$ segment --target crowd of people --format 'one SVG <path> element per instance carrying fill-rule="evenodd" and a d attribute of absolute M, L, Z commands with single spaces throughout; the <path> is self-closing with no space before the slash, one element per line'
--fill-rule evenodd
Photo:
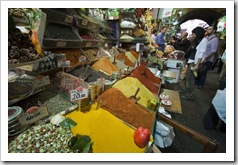
<path fill-rule="evenodd" d="M 219 33 L 216 32 L 217 29 L 215 25 L 212 25 L 205 29 L 199 26 L 193 29 L 191 37 L 188 38 L 188 33 L 184 31 L 179 39 L 172 38 L 170 43 L 176 50 L 180 50 L 185 53 L 186 65 L 187 69 L 185 79 L 184 78 L 185 84 L 182 88 L 181 86 L 180 94 L 182 99 L 190 100 L 194 99 L 194 89 L 196 88 L 200 89 L 204 87 L 206 82 L 207 76 L 208 71 L 213 69 L 218 60 L 220 62 L 218 72 L 220 73 L 218 77 L 218 81 L 225 80 L 226 57 L 226 42 L 221 42 Z M 226 99 L 225 94 L 226 88 L 223 81 L 223 87 L 218 89 L 216 96 L 214 97 L 210 107 L 204 118 L 204 128 L 209 129 L 213 128 L 217 125 L 219 117 L 222 121 L 220 129 L 223 132 L 225 132 L 225 125 Z M 160 51 L 164 52 L 166 45 L 166 43 L 164 39 L 167 29 L 164 25 L 158 35 L 157 29 L 153 31 L 152 37 L 156 44 L 157 44 Z M 219 98 L 217 95 L 219 92 Z"/>

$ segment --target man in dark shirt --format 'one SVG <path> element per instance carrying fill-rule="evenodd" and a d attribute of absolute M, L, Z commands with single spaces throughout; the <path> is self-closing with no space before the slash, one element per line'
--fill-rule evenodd
<path fill-rule="evenodd" d="M 184 32 L 181 37 L 181 38 L 176 41 L 174 40 L 171 41 L 173 44 L 175 48 L 175 49 L 183 51 L 186 53 L 187 50 L 190 45 L 190 41 L 187 39 L 188 33 L 186 32 Z"/>

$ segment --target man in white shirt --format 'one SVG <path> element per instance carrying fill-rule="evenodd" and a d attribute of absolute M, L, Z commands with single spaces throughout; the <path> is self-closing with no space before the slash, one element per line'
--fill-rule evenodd
<path fill-rule="evenodd" d="M 157 30 L 153 30 L 151 37 L 152 37 L 152 38 L 155 42 L 156 44 L 156 39 L 158 32 Z"/>

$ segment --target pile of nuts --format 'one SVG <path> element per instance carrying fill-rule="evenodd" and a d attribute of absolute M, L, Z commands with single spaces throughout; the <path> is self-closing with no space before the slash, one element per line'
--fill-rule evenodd
<path fill-rule="evenodd" d="M 8 152 L 11 153 L 70 153 L 74 152 L 69 149 L 68 144 L 73 135 L 72 134 L 70 129 L 63 129 L 62 127 L 54 125 L 50 123 L 42 125 L 39 125 L 32 127 L 21 134 L 9 144 L 8 148 Z"/>

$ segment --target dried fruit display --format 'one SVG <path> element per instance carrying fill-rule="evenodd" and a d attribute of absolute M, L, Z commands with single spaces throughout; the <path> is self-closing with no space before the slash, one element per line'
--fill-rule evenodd
<path fill-rule="evenodd" d="M 49 39 L 56 39 L 73 40 L 80 40 L 78 36 L 75 34 L 74 33 L 71 27 L 58 24 L 48 23 L 45 29 L 44 38 Z"/>
<path fill-rule="evenodd" d="M 15 64 L 30 61 L 36 60 L 40 58 L 40 57 L 37 53 L 29 37 L 29 34 L 23 33 L 17 28 L 13 28 L 8 30 L 8 63 L 11 64 Z"/>

